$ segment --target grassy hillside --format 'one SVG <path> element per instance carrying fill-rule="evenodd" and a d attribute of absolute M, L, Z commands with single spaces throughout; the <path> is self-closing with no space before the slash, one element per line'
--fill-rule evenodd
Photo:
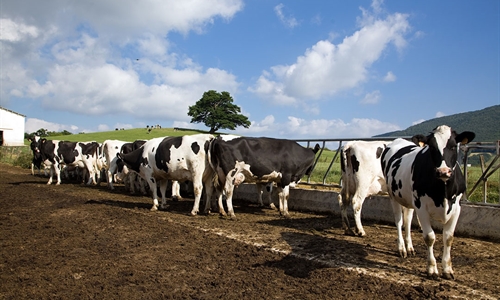
<path fill-rule="evenodd" d="M 426 134 L 439 125 L 448 125 L 458 132 L 467 131 L 473 131 L 476 135 L 475 142 L 492 142 L 500 140 L 500 105 L 496 105 L 480 110 L 462 113 L 428 120 L 408 128 L 404 130 L 391 132 L 376 136 L 379 137 L 402 136 L 412 136 L 416 134 Z"/>
<path fill-rule="evenodd" d="M 101 143 L 106 140 L 113 139 L 131 142 L 139 139 L 143 140 L 147 140 L 158 137 L 171 136 L 178 136 L 195 134 L 202 133 L 206 133 L 205 131 L 181 130 L 174 131 L 174 128 L 168 128 L 154 129 L 149 132 L 144 127 L 139 129 L 117 130 L 112 131 L 100 132 L 85 133 L 69 135 L 53 136 L 48 137 L 47 139 L 54 140 L 62 140 L 76 142 L 95 141 Z"/>

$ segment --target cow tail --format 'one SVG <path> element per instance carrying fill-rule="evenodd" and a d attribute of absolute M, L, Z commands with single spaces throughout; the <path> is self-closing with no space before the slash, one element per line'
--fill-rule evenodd
<path fill-rule="evenodd" d="M 351 167 L 350 156 L 349 154 L 350 150 L 349 145 L 345 145 L 345 146 L 341 148 L 340 153 L 341 175 L 341 188 L 342 186 L 341 192 L 339 195 L 339 204 L 341 200 L 343 197 L 345 202 L 348 196 L 347 194 L 349 190 L 349 180 L 348 176 L 350 176 L 349 168 Z"/>
<path fill-rule="evenodd" d="M 217 190 L 221 186 L 219 182 L 219 179 L 216 166 L 217 166 L 217 162 L 212 161 L 215 160 L 217 156 L 213 156 L 212 154 L 214 150 L 213 149 L 217 139 L 216 137 L 209 142 L 207 153 L 207 156 L 208 162 L 214 174 L 212 180 L 214 186 Z"/>

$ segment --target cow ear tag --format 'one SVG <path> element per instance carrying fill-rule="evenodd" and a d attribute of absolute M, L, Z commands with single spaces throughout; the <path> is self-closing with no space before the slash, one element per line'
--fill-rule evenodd
<path fill-rule="evenodd" d="M 463 144 L 467 144 L 469 142 L 467 138 L 464 138 L 461 143 Z"/>

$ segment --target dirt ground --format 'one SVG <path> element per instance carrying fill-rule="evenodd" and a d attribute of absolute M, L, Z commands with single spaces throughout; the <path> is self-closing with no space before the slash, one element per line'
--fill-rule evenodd
<path fill-rule="evenodd" d="M 0 299 L 365 299 L 497 299 L 500 295 L 500 243 L 457 236 L 453 245 L 452 257 L 456 280 L 430 280 L 425 277 L 426 250 L 419 232 L 415 231 L 413 237 L 417 256 L 406 259 L 399 258 L 396 247 L 396 230 L 392 224 L 381 224 L 364 220 L 367 237 L 350 237 L 343 234 L 339 216 L 292 212 L 292 219 L 281 219 L 275 211 L 235 201 L 235 210 L 238 220 L 233 221 L 214 215 L 188 216 L 194 200 L 187 198 L 178 202 L 169 201 L 165 211 L 149 212 L 152 202 L 148 196 L 129 195 L 120 184 L 114 192 L 104 186 L 87 186 L 68 181 L 59 186 L 46 186 L 47 178 L 30 175 L 30 171 L 0 163 Z M 439 233 L 435 251 L 438 262 L 443 248 Z"/>

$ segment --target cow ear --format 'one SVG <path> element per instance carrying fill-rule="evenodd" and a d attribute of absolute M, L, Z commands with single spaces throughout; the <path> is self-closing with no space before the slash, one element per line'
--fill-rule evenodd
<path fill-rule="evenodd" d="M 475 138 L 475 133 L 473 132 L 465 131 L 457 135 L 455 139 L 457 143 L 466 144 L 470 142 Z"/>
<path fill-rule="evenodd" d="M 382 147 L 378 147 L 377 146 L 376 157 L 378 160 L 381 156 L 383 152 L 387 146 L 388 145 L 384 145 L 383 149 Z"/>
<path fill-rule="evenodd" d="M 427 142 L 427 137 L 421 134 L 417 134 L 419 135 L 414 135 L 412 138 L 412 142 L 421 147 L 423 147 Z"/>

